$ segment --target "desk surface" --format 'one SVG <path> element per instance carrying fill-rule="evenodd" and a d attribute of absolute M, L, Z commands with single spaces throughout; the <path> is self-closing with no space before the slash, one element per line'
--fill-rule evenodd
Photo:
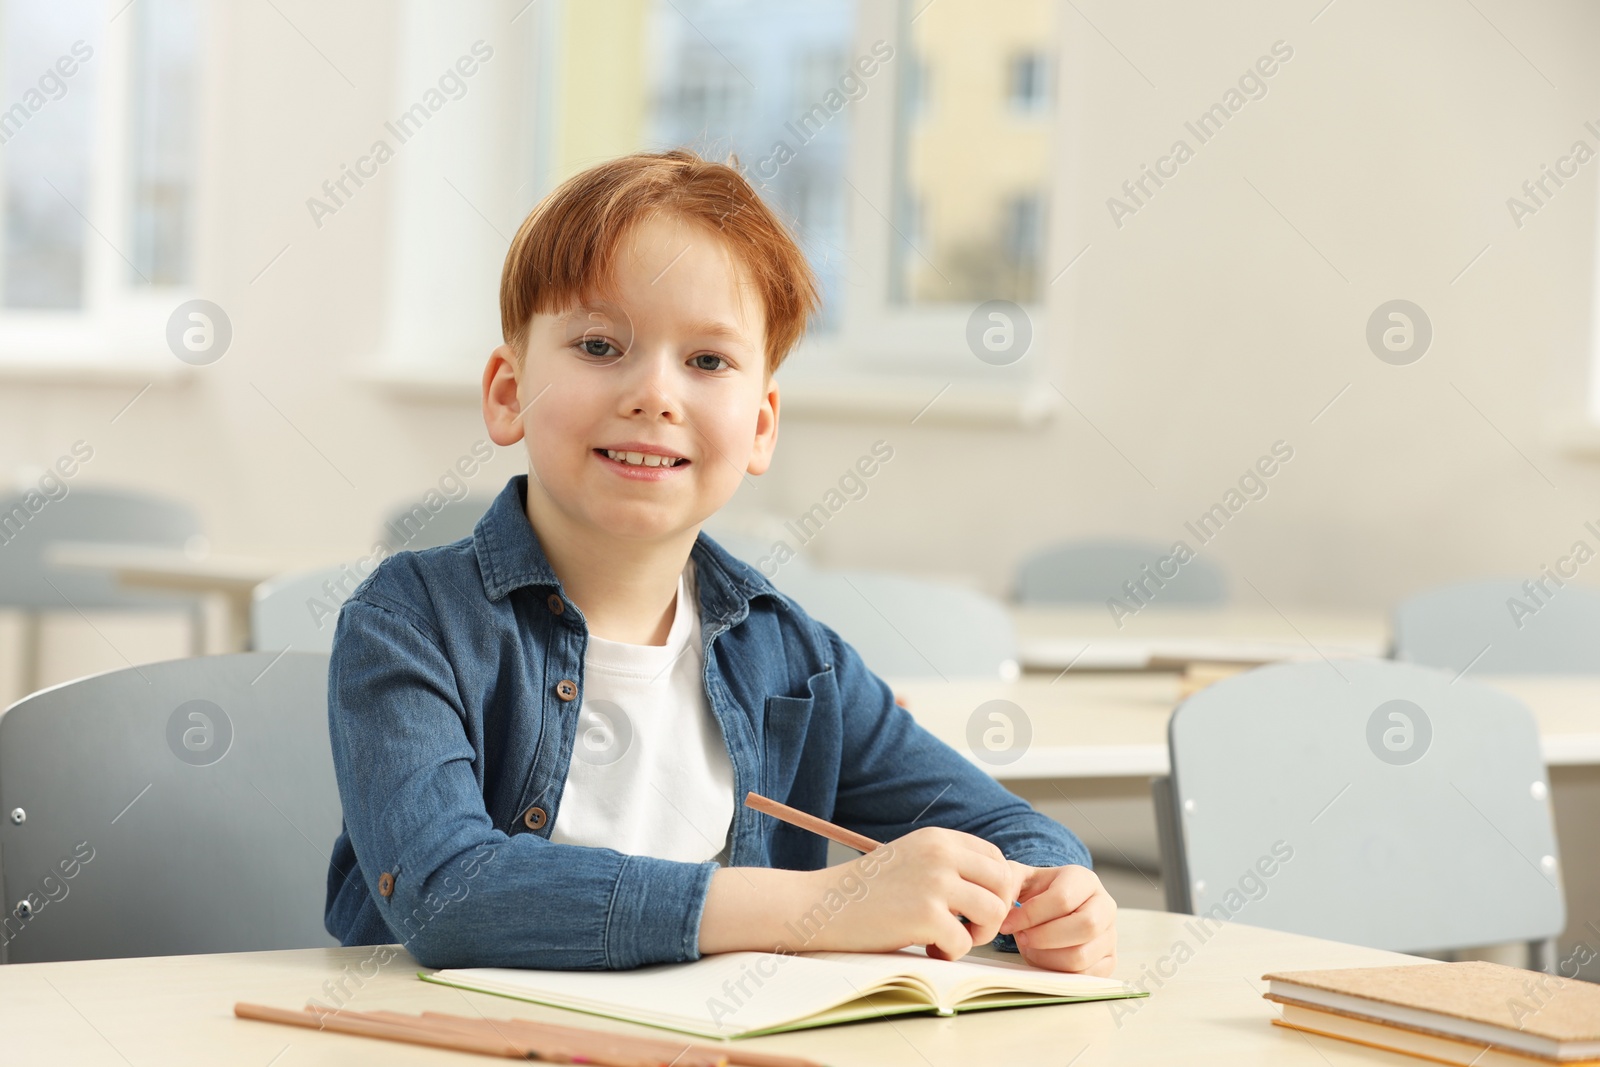
<path fill-rule="evenodd" d="M 890 684 L 919 722 L 960 752 L 971 755 L 967 732 L 975 711 L 987 701 L 1006 700 L 1022 710 L 1033 733 L 1030 743 L 1013 762 L 992 764 L 974 756 L 972 761 L 1002 780 L 1087 777 L 1139 777 L 1168 774 L 1167 723 L 1181 696 L 1178 673 L 1148 672 L 1079 674 L 1075 671 L 1059 677 L 1025 676 L 1018 681 L 895 679 Z M 1505 675 L 1472 677 L 1520 699 L 1535 716 L 1547 765 L 1600 764 L 1600 676 Z"/>
<path fill-rule="evenodd" d="M 1034 605 L 1011 608 L 1024 669 L 1059 672 L 1070 665 L 1077 669 L 1140 669 L 1153 654 L 1204 658 L 1222 653 L 1253 655 L 1266 659 L 1314 659 L 1324 656 L 1387 656 L 1390 623 L 1382 613 L 1304 609 L 1289 605 L 1171 607 L 1152 606 L 1118 620 L 1103 606 L 1067 607 Z"/>
<path fill-rule="evenodd" d="M 1306 1065 L 1316 1067 L 1379 1063 L 1414 1066 L 1415 1060 L 1269 1025 L 1276 1008 L 1262 998 L 1261 974 L 1274 970 L 1430 962 L 1419 958 L 1236 924 L 1214 927 L 1205 941 L 1189 925 L 1194 917 L 1125 909 L 1119 916 L 1119 979 L 1137 982 L 1146 974 L 1150 999 L 994 1011 L 952 1017 L 903 1017 L 743 1041 L 742 1047 L 807 1056 L 836 1067 L 892 1064 L 955 1065 L 1169 1063 Z M 298 1009 L 312 996 L 326 1000 L 325 984 L 373 957 L 373 948 L 337 948 L 7 966 L 0 969 L 0 1037 L 6 1063 L 96 1065 L 236 1064 L 279 1067 L 363 1064 L 488 1064 L 486 1057 L 236 1019 L 231 1007 L 238 999 Z M 502 1018 L 515 1016 L 660 1036 L 660 1031 L 419 981 L 415 962 L 403 952 L 354 989 L 348 1003 L 359 1010 L 442 1011 Z"/>

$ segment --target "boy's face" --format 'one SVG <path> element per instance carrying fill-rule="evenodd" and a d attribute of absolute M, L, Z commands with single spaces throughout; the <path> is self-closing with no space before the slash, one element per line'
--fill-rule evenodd
<path fill-rule="evenodd" d="M 619 244 L 614 292 L 562 313 L 534 315 L 520 372 L 508 345 L 496 349 L 484 374 L 484 413 L 492 440 L 506 446 L 525 436 L 530 462 L 528 513 L 538 524 L 627 538 L 659 540 L 695 530 L 730 499 L 746 473 L 759 475 L 767 469 L 776 437 L 779 395 L 766 374 L 764 310 L 747 272 L 710 228 L 671 217 L 659 217 L 638 224 Z"/>

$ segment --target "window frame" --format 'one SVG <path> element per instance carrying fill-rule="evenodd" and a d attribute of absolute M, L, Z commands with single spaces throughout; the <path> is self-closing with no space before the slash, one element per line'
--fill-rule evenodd
<path fill-rule="evenodd" d="M 851 147 L 846 168 L 851 259 L 864 283 L 849 285 L 835 333 L 805 337 L 777 375 L 785 413 L 810 418 L 906 417 L 926 423 L 1036 425 L 1052 417 L 1064 404 L 1047 379 L 1062 357 L 1051 343 L 1048 291 L 1039 304 L 1025 308 L 1034 332 L 1028 355 L 1007 368 L 984 364 L 966 346 L 965 337 L 973 306 L 898 305 L 890 294 L 891 242 L 900 239 L 879 210 L 891 204 L 897 183 L 896 109 L 910 77 L 903 47 L 913 15 L 910 0 L 861 0 L 849 56 L 869 55 L 875 40 L 895 44 L 895 55 L 862 98 L 850 103 Z M 550 88 L 557 83 L 568 0 L 544 0 L 521 26 L 521 36 L 506 43 L 525 48 L 539 77 L 499 82 L 501 93 L 536 93 L 535 99 L 500 99 L 504 113 L 525 115 L 514 153 L 543 193 L 552 184 L 552 149 L 562 131 Z M 423 353 L 403 339 L 416 333 L 400 327 L 399 307 L 412 307 L 420 286 L 406 282 L 407 266 L 397 263 L 392 274 L 385 334 L 391 339 L 356 375 L 410 399 L 476 400 L 480 383 L 462 378 L 435 344 Z M 402 192 L 390 213 L 398 251 L 407 248 L 406 231 L 420 228 L 415 204 Z M 455 17 L 465 33 L 470 17 L 459 8 L 452 17 L 433 10 L 424 16 L 415 2 L 401 6 L 402 20 L 427 18 L 436 33 L 442 18 Z M 1059 107 L 1059 78 L 1050 78 L 1049 91 L 1056 97 L 1050 152 L 1057 159 L 1064 125 Z M 433 67 L 410 69 L 403 51 L 397 66 L 397 86 L 424 81 Z M 1042 240 L 1044 274 L 1057 255 L 1059 225 L 1051 221 Z M 495 148 L 478 142 L 469 148 L 482 166 L 496 165 Z M 1042 189 L 1050 204 L 1063 198 L 1057 184 Z M 415 24 L 401 27 L 400 41 L 416 31 Z M 1046 207 L 1047 218 L 1065 214 Z M 936 105 L 924 99 L 924 113 Z"/>
<path fill-rule="evenodd" d="M 132 163 L 129 152 L 136 102 L 127 88 L 131 77 L 136 24 L 134 17 L 116 17 L 127 0 L 109 0 L 101 6 L 106 22 L 103 41 L 90 61 L 98 64 L 92 111 L 87 203 L 72 206 L 84 215 L 84 298 L 82 308 L 69 310 L 0 308 L 0 375 L 11 378 L 50 379 L 65 374 L 112 379 L 166 377 L 184 374 L 190 369 L 174 357 L 165 341 L 167 321 L 175 307 L 197 295 L 194 285 L 151 287 L 130 280 L 126 252 L 131 246 Z M 196 65 L 195 104 L 210 97 L 213 49 L 202 45 Z M 203 201 L 203 150 L 196 146 L 195 211 Z M 207 10 L 202 34 L 214 37 L 215 17 Z M 0 167 L 0 198 L 5 194 L 5 170 Z M 196 243 L 201 228 L 198 224 L 190 230 Z M 193 262 L 200 262 L 199 248 L 192 250 Z"/>
<path fill-rule="evenodd" d="M 870 54 L 874 41 L 887 40 L 896 48 L 881 92 L 870 91 L 854 104 L 846 187 L 852 259 L 860 265 L 863 284 L 849 287 L 835 336 L 805 338 L 779 376 L 789 409 L 807 415 L 909 415 L 923 422 L 1036 424 L 1059 410 L 1060 398 L 1046 380 L 1057 354 L 1052 348 L 1047 299 L 1024 307 L 1034 330 L 1028 356 L 1008 368 L 981 363 L 964 344 L 972 306 L 900 303 L 893 298 L 894 243 L 904 239 L 888 222 L 899 209 L 894 192 L 902 184 L 898 116 L 903 95 L 911 90 L 915 76 L 909 46 L 913 0 L 895 0 L 891 3 L 860 3 L 852 55 Z M 1053 261 L 1057 226 L 1049 225 L 1041 243 L 1042 265 Z M 926 94 L 930 79 L 923 77 L 922 117 L 937 111 L 937 103 Z M 1053 122 L 1052 156 L 1060 151 L 1061 122 Z M 1048 189 L 1051 200 L 1059 197 L 1059 189 Z"/>

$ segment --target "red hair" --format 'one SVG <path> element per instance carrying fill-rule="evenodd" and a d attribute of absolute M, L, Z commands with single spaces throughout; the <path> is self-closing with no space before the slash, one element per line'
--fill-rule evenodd
<path fill-rule="evenodd" d="M 570 177 L 539 203 L 522 223 L 509 248 L 502 274 L 500 301 L 503 336 L 522 361 L 532 315 L 561 312 L 608 289 L 613 281 L 616 250 L 623 236 L 643 219 L 663 214 L 701 223 L 716 232 L 753 277 L 764 308 L 767 373 L 774 372 L 801 338 L 820 301 L 816 277 L 787 228 L 737 169 L 737 157 L 729 156 L 733 165 L 710 162 L 682 148 L 660 153 L 634 153 L 595 166 Z"/>

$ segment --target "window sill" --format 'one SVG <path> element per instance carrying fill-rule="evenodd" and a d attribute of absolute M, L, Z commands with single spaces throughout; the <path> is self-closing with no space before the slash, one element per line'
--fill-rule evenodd
<path fill-rule="evenodd" d="M 0 381 L 25 385 L 122 386 L 158 383 L 185 383 L 193 378 L 196 368 L 185 365 L 167 353 L 140 357 L 110 356 L 101 351 L 52 353 L 48 358 L 0 352 Z"/>
<path fill-rule="evenodd" d="M 469 376 L 465 370 L 459 373 L 423 368 L 387 365 L 380 361 L 373 361 L 352 371 L 349 378 L 356 383 L 371 386 L 394 399 L 449 404 L 478 404 L 481 398 L 481 367 Z"/>
<path fill-rule="evenodd" d="M 955 377 L 927 377 L 872 376 L 863 374 L 825 379 L 798 379 L 781 382 L 781 411 L 788 417 L 820 421 L 906 420 L 923 425 L 986 427 L 1035 428 L 1050 422 L 1063 404 L 1059 395 L 1045 383 L 1024 381 L 978 382 Z"/>
<path fill-rule="evenodd" d="M 1556 450 L 1570 458 L 1594 460 L 1600 459 L 1600 423 L 1581 420 L 1574 421 L 1555 427 L 1551 432 L 1549 440 Z"/>

